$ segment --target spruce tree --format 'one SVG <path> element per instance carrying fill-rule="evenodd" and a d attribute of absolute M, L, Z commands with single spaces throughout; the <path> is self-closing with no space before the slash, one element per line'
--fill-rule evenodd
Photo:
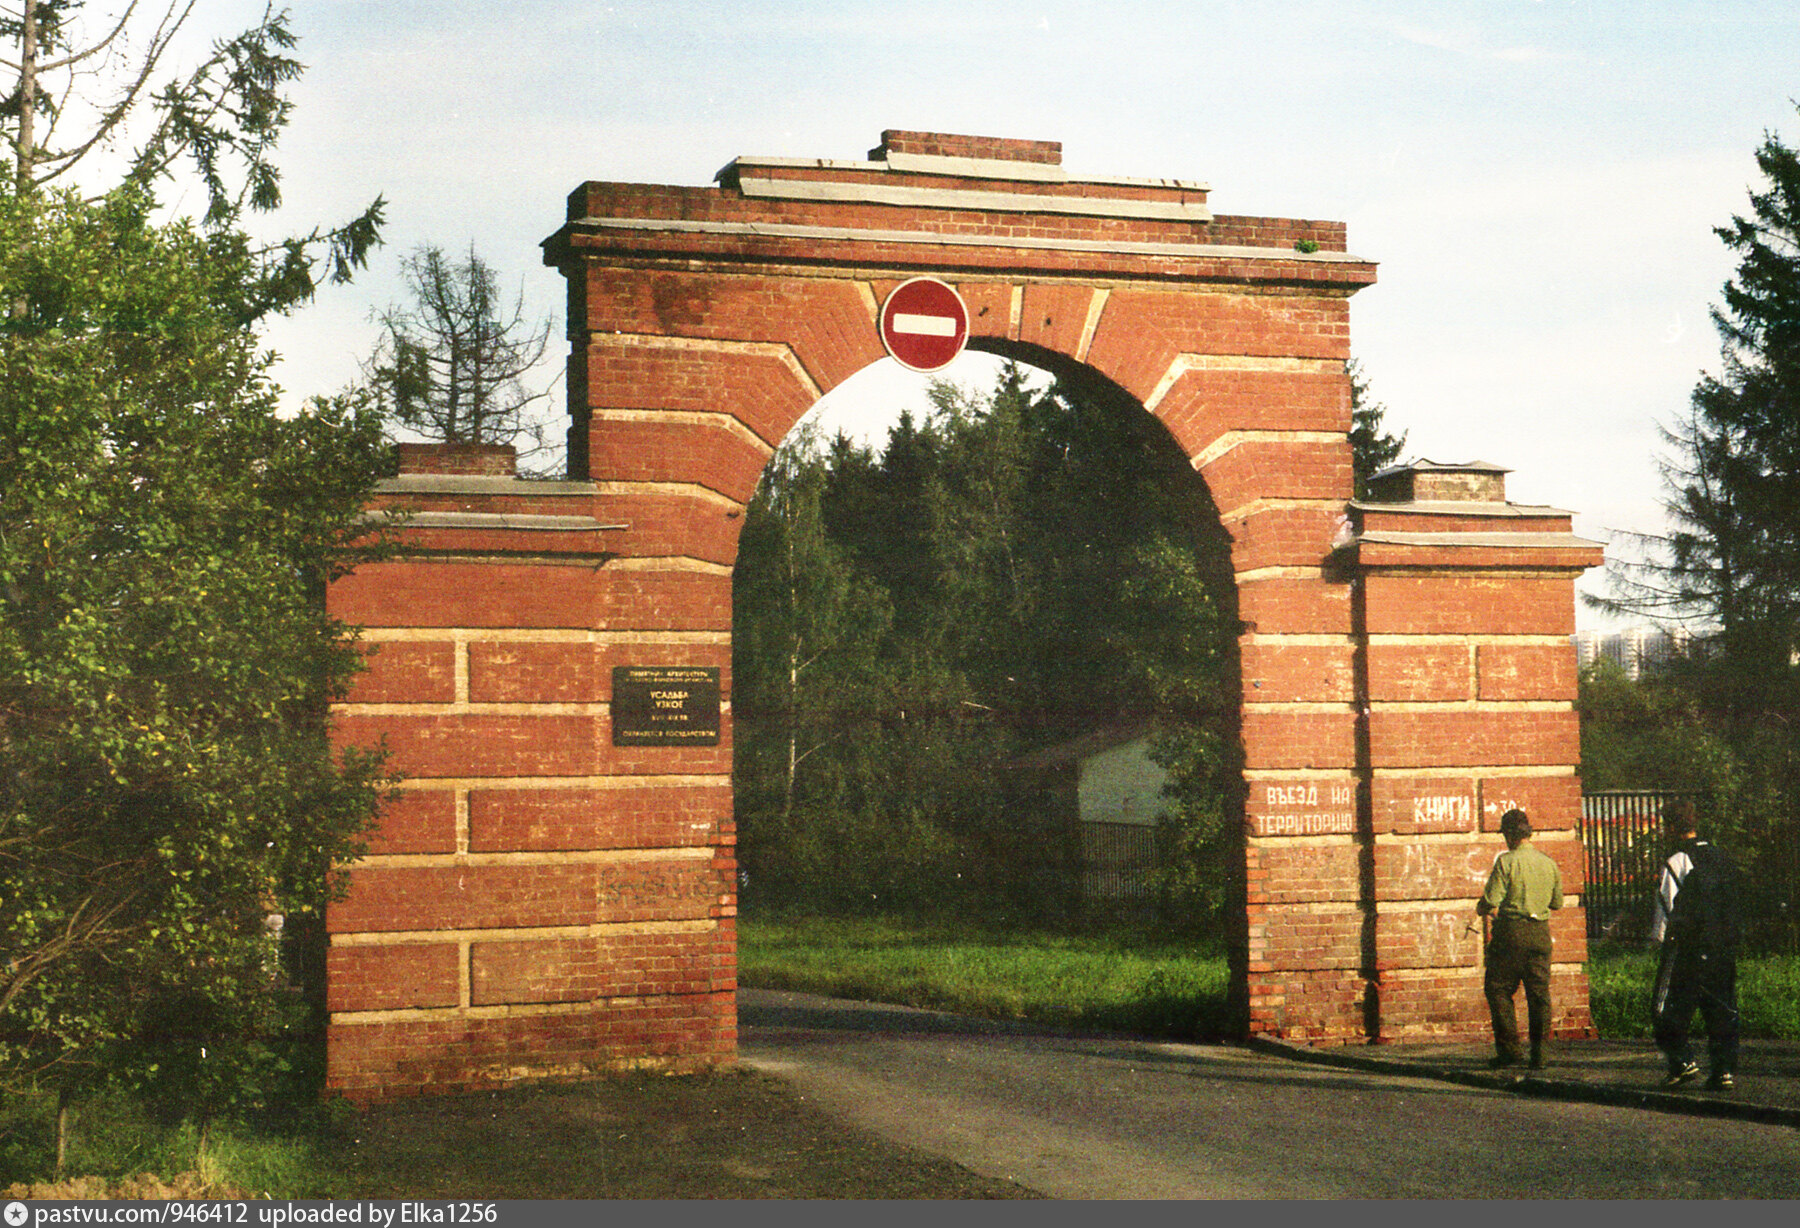
<path fill-rule="evenodd" d="M 1737 270 L 1711 314 L 1722 340 L 1721 372 L 1700 379 L 1685 417 L 1663 433 L 1673 453 L 1664 465 L 1669 533 L 1639 538 L 1645 549 L 1642 559 L 1615 568 L 1611 610 L 1690 624 L 1707 637 L 1718 665 L 1730 675 L 1733 709 L 1761 707 L 1772 698 L 1767 688 L 1785 685 L 1800 638 L 1800 157 L 1770 132 L 1756 154 L 1767 185 L 1750 196 L 1752 212 L 1715 231 L 1738 258 Z"/>

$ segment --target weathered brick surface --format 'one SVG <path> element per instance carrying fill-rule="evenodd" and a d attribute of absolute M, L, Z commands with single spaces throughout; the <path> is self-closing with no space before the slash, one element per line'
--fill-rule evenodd
<path fill-rule="evenodd" d="M 1391 969 L 1382 971 L 1377 987 L 1380 1003 L 1382 1039 L 1441 1039 L 1471 1041 L 1491 1041 L 1491 1025 L 1483 991 L 1481 967 L 1431 969 Z M 1557 1039 L 1590 1037 L 1595 1035 L 1588 1008 L 1588 984 L 1584 973 L 1576 966 L 1561 963 L 1564 955 L 1559 948 L 1551 978 L 1551 1037 Z M 1522 1032 L 1528 1024 L 1523 991 L 1515 995 L 1515 1012 Z"/>
<path fill-rule="evenodd" d="M 586 403 L 590 413 L 610 409 L 651 409 L 730 414 L 771 447 L 778 445 L 794 424 L 812 405 L 816 396 L 797 371 L 773 349 L 761 352 L 648 343 L 640 337 L 622 338 L 602 335 L 590 339 L 587 367 L 588 382 Z"/>
<path fill-rule="evenodd" d="M 372 854 L 425 854 L 454 852 L 456 848 L 456 798 L 453 792 L 443 789 L 404 788 L 382 804 L 377 826 L 371 836 L 368 852 Z"/>
<path fill-rule="evenodd" d="M 1341 370 L 1288 370 L 1233 366 L 1192 366 L 1180 373 L 1154 410 L 1189 455 L 1200 454 L 1229 431 L 1347 431 L 1350 417 L 1349 382 Z M 1338 468 L 1337 448 L 1328 446 L 1323 454 L 1302 446 L 1305 486 L 1330 490 L 1326 497 L 1349 499 L 1349 490 L 1340 485 L 1349 476 Z"/>
<path fill-rule="evenodd" d="M 855 284 L 841 279 L 746 275 L 722 276 L 716 273 L 609 268 L 596 261 L 582 275 L 584 293 L 570 321 L 583 320 L 591 335 L 617 332 L 656 337 L 690 337 L 735 342 L 788 344 L 821 392 L 826 392 L 868 364 L 884 357 L 869 302 Z"/>
<path fill-rule="evenodd" d="M 1240 571 L 1279 566 L 1318 566 L 1330 553 L 1342 510 L 1334 506 L 1308 504 L 1299 506 L 1276 506 L 1226 518 L 1224 523 L 1231 540 L 1231 556 L 1234 569 Z"/>
<path fill-rule="evenodd" d="M 1376 768 L 1457 766 L 1470 765 L 1519 766 L 1567 765 L 1579 761 L 1579 722 L 1574 711 L 1460 710 L 1392 710 L 1376 706 L 1370 718 L 1371 761 Z"/>
<path fill-rule="evenodd" d="M 586 642 L 474 641 L 468 647 L 468 698 L 474 703 L 583 703 L 596 701 L 601 695 L 598 645 Z"/>
<path fill-rule="evenodd" d="M 1465 904 L 1456 908 L 1389 910 L 1378 909 L 1374 924 L 1377 970 L 1384 971 L 1395 968 L 1424 968 L 1443 969 L 1480 966 L 1482 959 L 1482 930 L 1473 908 Z"/>
<path fill-rule="evenodd" d="M 733 860 L 717 856 L 711 859 L 687 857 L 640 861 L 548 861 L 533 864 L 399 865 L 366 866 L 354 872 L 347 897 L 329 910 L 328 928 L 335 933 L 513 928 L 706 919 L 734 906 Z"/>
<path fill-rule="evenodd" d="M 729 567 L 735 563 L 745 509 L 739 504 L 711 497 L 699 486 L 671 488 L 629 483 L 608 483 L 595 500 L 594 516 L 605 523 L 629 525 L 629 531 L 619 535 L 619 552 L 629 558 L 690 558 Z"/>
<path fill-rule="evenodd" d="M 1314 702 L 1349 703 L 1354 697 L 1354 647 L 1348 642 L 1333 644 L 1289 644 L 1276 641 L 1246 641 L 1240 644 L 1240 662 L 1244 701 L 1271 703 Z"/>
<path fill-rule="evenodd" d="M 1355 764 L 1355 717 L 1350 710 L 1321 712 L 1309 711 L 1287 712 L 1278 707 L 1246 711 L 1242 718 L 1242 733 L 1245 750 L 1245 766 L 1252 770 L 1307 768 L 1352 768 Z"/>
<path fill-rule="evenodd" d="M 1496 858 L 1506 849 L 1503 839 L 1486 835 L 1462 841 L 1427 837 L 1377 842 L 1374 849 L 1375 896 L 1380 900 L 1471 899 L 1480 895 Z M 1533 841 L 1534 847 L 1557 862 L 1566 896 L 1578 896 L 1584 885 L 1584 854 L 1579 840 L 1549 836 Z"/>
<path fill-rule="evenodd" d="M 1265 634 L 1325 633 L 1349 635 L 1352 626 L 1349 584 L 1320 577 L 1269 575 L 1238 580 L 1239 616 L 1249 631 Z"/>
<path fill-rule="evenodd" d="M 1374 848 L 1374 881 L 1377 900 L 1473 899 L 1481 893 L 1497 855 L 1505 850 L 1504 842 L 1492 837 L 1471 837 L 1466 840 L 1444 840 L 1440 838 L 1402 839 L 1396 842 L 1378 841 Z"/>
<path fill-rule="evenodd" d="M 1093 288 L 1075 285 L 1034 283 L 1024 287 L 1017 339 L 1055 353 L 1073 355 L 1078 352 L 1095 296 Z M 981 309 L 970 303 L 971 314 Z"/>
<path fill-rule="evenodd" d="M 1480 804 L 1476 779 L 1471 775 L 1449 775 L 1428 777 L 1377 774 L 1371 784 L 1372 827 L 1375 834 L 1472 833 L 1481 829 Z"/>
<path fill-rule="evenodd" d="M 333 946 L 327 953 L 327 1007 L 332 1013 L 458 1006 L 460 1001 L 459 947 L 453 942 L 422 944 L 411 943 L 375 946 Z"/>
<path fill-rule="evenodd" d="M 461 1015 L 341 1025 L 330 1030 L 327 1041 L 327 1091 L 361 1102 L 396 1098 L 428 1092 L 498 1088 L 530 1080 L 582 1077 L 622 1069 L 653 1069 L 679 1074 L 732 1060 L 736 1038 L 734 994 L 725 992 L 597 1003 L 591 1008 L 537 1014 Z"/>
<path fill-rule="evenodd" d="M 1346 836 L 1340 843 L 1323 844 L 1266 842 L 1246 849 L 1247 897 L 1249 904 L 1274 904 L 1352 902 L 1361 898 L 1361 847 Z"/>
<path fill-rule="evenodd" d="M 1388 968 L 1381 973 L 1374 989 L 1380 1003 L 1381 1038 L 1391 1040 L 1426 1039 L 1491 1040 L 1491 1027 L 1483 990 L 1480 966 L 1426 970 Z M 1524 1027 L 1523 998 L 1519 995 L 1520 1025 Z"/>
<path fill-rule="evenodd" d="M 1374 642 L 1368 648 L 1369 697 L 1375 701 L 1415 702 L 1464 700 L 1472 697 L 1474 678 L 1474 656 L 1470 644 Z"/>
<path fill-rule="evenodd" d="M 604 625 L 595 621 L 602 606 L 601 595 L 611 585 L 613 573 L 588 566 L 542 566 L 501 560 L 473 562 L 420 559 L 361 565 L 354 573 L 331 584 L 327 604 L 334 616 L 349 624 L 379 627 L 416 627 L 583 628 Z"/>
<path fill-rule="evenodd" d="M 1299 295 L 1252 295 L 1120 288 L 1110 296 L 1086 359 L 1091 366 L 1143 401 L 1149 402 L 1178 356 L 1185 353 L 1341 360 L 1348 359 L 1348 301 Z M 1252 427 L 1308 429 L 1306 413 L 1341 395 L 1342 425 L 1316 429 L 1348 429 L 1348 385 L 1341 373 L 1316 378 L 1335 381 L 1336 392 L 1319 392 L 1293 383 L 1284 390 L 1258 370 L 1246 389 L 1241 382 L 1233 392 L 1246 398 L 1245 407 L 1230 412 L 1235 421 L 1220 422 L 1218 430 Z M 1184 443 L 1205 433 L 1188 424 L 1207 400 L 1204 379 L 1193 394 L 1183 394 L 1171 405 L 1172 388 L 1157 405 L 1157 412 Z"/>
<path fill-rule="evenodd" d="M 512 477 L 516 471 L 516 449 L 511 445 L 456 443 L 401 443 L 396 445 L 400 472 Z"/>
<path fill-rule="evenodd" d="M 1290 1040 L 1330 1044 L 1360 1040 L 1367 1036 L 1366 1003 L 1371 988 L 1368 979 L 1358 973 L 1329 968 L 1302 971 L 1296 970 L 1273 976 L 1252 975 L 1248 988 L 1249 1030 L 1253 1034 L 1276 1035 Z"/>
<path fill-rule="evenodd" d="M 702 422 L 678 417 L 667 420 L 596 418 L 592 424 L 588 447 L 590 477 L 597 482 L 694 482 L 741 504 L 750 501 L 770 454 L 728 427 L 723 415 Z"/>
<path fill-rule="evenodd" d="M 1249 923 L 1249 969 L 1252 973 L 1324 970 L 1352 970 L 1361 967 L 1363 917 L 1355 907 L 1334 906 L 1266 904 L 1251 907 Z"/>
<path fill-rule="evenodd" d="M 729 936 L 710 931 L 688 932 L 604 935 L 594 937 L 476 942 L 471 947 L 471 999 L 474 1006 L 575 1002 L 617 997 L 705 994 L 735 989 L 735 950 Z"/>
<path fill-rule="evenodd" d="M 1554 645 L 1527 645 L 1481 644 L 1476 651 L 1479 699 L 1486 700 L 1573 700 L 1577 693 L 1577 659 L 1574 645 L 1565 643 Z"/>
<path fill-rule="evenodd" d="M 1370 574 L 1364 579 L 1367 595 L 1367 629 L 1370 634 L 1468 634 L 1571 635 L 1574 630 L 1574 602 L 1572 577 L 1473 575 L 1458 577 L 1453 584 L 1432 576 Z"/>
<path fill-rule="evenodd" d="M 455 643 L 446 641 L 390 642 L 364 641 L 360 646 L 367 668 L 353 680 L 346 702 L 355 703 L 448 703 L 455 698 Z"/>
<path fill-rule="evenodd" d="M 391 768 L 410 778 L 490 776 L 582 776 L 599 771 L 602 737 L 611 740 L 602 717 L 595 715 L 501 715 L 454 713 L 362 715 L 340 713 L 334 719 L 334 732 L 341 744 L 373 747 L 385 739 Z"/>
<path fill-rule="evenodd" d="M 687 847 L 731 844 L 732 836 L 732 799 L 729 785 L 654 785 L 632 788 L 516 789 L 476 789 L 469 794 L 470 851 L 550 851 Z"/>
<path fill-rule="evenodd" d="M 729 630 L 731 623 L 731 575 L 706 571 L 668 570 L 611 571 L 608 583 L 600 587 L 592 614 L 594 625 L 616 630 Z"/>
<path fill-rule="evenodd" d="M 1329 443 L 1304 440 L 1255 440 L 1238 443 L 1199 468 L 1216 505 L 1228 519 L 1233 511 L 1252 501 L 1263 499 L 1347 500 L 1352 490 L 1351 455 L 1347 439 Z"/>
<path fill-rule="evenodd" d="M 1578 827 L 1581 814 L 1581 788 L 1579 778 L 1572 774 L 1555 776 L 1512 776 L 1481 774 L 1476 782 L 1481 801 L 1480 816 L 1483 831 L 1498 832 L 1500 819 L 1508 809 L 1521 808 L 1529 815 L 1535 831 L 1572 831 Z"/>

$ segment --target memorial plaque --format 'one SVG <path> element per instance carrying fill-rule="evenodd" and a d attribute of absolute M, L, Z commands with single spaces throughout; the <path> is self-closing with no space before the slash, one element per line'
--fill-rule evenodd
<path fill-rule="evenodd" d="M 721 695 L 719 667 L 659 666 L 618 666 L 613 669 L 611 714 L 614 746 L 718 745 L 721 731 Z"/>

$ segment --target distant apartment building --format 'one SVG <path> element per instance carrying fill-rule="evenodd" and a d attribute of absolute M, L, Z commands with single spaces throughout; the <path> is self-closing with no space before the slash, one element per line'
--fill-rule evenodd
<path fill-rule="evenodd" d="M 1618 664 L 1629 679 L 1636 680 L 1686 651 L 1693 638 L 1692 633 L 1684 628 L 1667 629 L 1640 625 L 1620 632 L 1603 633 L 1590 631 L 1578 632 L 1571 637 L 1577 651 L 1579 665 L 1583 670 L 1603 658 Z"/>

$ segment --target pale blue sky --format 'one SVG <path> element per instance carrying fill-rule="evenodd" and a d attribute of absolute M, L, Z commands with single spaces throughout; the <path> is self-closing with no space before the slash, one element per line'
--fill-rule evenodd
<path fill-rule="evenodd" d="M 1595 4 L 1534 0 L 1451 3 L 1303 0 L 1250 4 L 813 0 L 307 2 L 292 4 L 307 72 L 284 151 L 290 224 L 346 215 L 379 191 L 391 201 L 389 240 L 370 275 L 273 332 L 293 392 L 329 391 L 349 379 L 373 335 L 367 312 L 398 297 L 397 258 L 421 241 L 476 246 L 543 312 L 561 312 L 561 279 L 539 263 L 537 243 L 559 226 L 566 194 L 586 179 L 701 185 L 738 154 L 859 158 L 891 127 L 1062 141 L 1070 172 L 1205 180 L 1216 212 L 1342 219 L 1352 252 L 1380 263 L 1379 283 L 1352 300 L 1352 347 L 1412 454 L 1447 461 L 1482 459 L 1511 467 L 1510 497 L 1575 509 L 1582 533 L 1659 528 L 1656 424 L 1682 412 L 1700 369 L 1715 366 L 1718 346 L 1707 314 L 1733 264 L 1710 230 L 1744 208 L 1764 130 L 1800 141 L 1800 7 L 1750 2 Z M 240 0 L 213 0 L 198 12 L 208 34 L 239 28 L 252 8 Z"/>

